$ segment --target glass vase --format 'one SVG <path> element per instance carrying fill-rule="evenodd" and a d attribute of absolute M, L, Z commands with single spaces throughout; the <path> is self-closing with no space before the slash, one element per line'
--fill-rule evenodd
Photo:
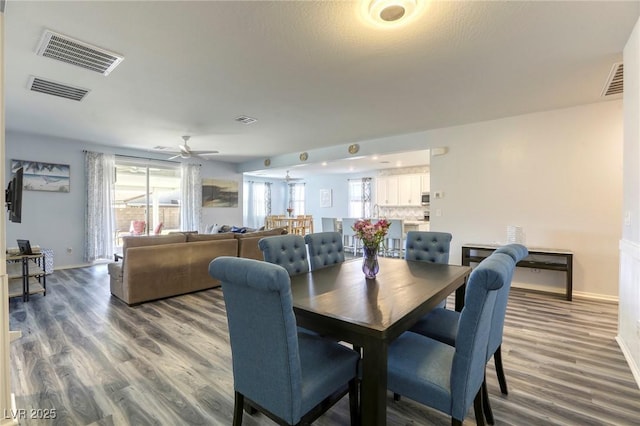
<path fill-rule="evenodd" d="M 362 269 L 364 274 L 367 279 L 374 279 L 379 271 L 378 254 L 378 246 L 371 247 L 363 246 L 363 262 Z"/>

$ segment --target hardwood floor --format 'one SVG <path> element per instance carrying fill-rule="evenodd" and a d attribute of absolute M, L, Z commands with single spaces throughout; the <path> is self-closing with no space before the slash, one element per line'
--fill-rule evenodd
<path fill-rule="evenodd" d="M 106 266 L 95 267 L 57 271 L 47 278 L 47 296 L 34 295 L 26 304 L 18 298 L 10 300 L 10 328 L 23 332 L 23 337 L 11 344 L 12 387 L 18 408 L 26 409 L 26 418 L 19 421 L 25 425 L 152 425 L 231 425 L 233 402 L 233 383 L 225 312 L 221 291 L 216 289 L 131 307 L 110 296 Z M 640 425 L 640 392 L 616 342 L 617 304 L 577 299 L 569 303 L 559 296 L 514 290 L 510 297 L 502 349 L 509 390 L 507 397 L 500 394 L 492 361 L 486 371 L 490 396 L 497 425 Z M 388 394 L 388 425 L 450 425 L 449 417 L 404 398 L 398 403 Z M 348 425 L 348 400 L 344 399 L 315 423 L 321 426 Z M 56 420 L 30 419 L 30 409 L 56 409 Z M 266 417 L 245 415 L 245 425 L 273 425 Z M 464 424 L 475 424 L 471 409 Z"/>

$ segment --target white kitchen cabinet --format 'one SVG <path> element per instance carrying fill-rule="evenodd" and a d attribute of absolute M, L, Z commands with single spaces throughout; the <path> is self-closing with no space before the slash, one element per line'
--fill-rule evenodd
<path fill-rule="evenodd" d="M 381 176 L 377 178 L 376 183 L 376 201 L 379 206 L 394 206 L 398 205 L 398 182 L 399 180 L 397 174 L 392 176 Z"/>
<path fill-rule="evenodd" d="M 426 173 L 421 175 L 421 193 L 430 192 L 430 173 Z"/>
<path fill-rule="evenodd" d="M 403 206 L 421 206 L 421 175 L 419 174 L 398 175 L 398 205 Z"/>

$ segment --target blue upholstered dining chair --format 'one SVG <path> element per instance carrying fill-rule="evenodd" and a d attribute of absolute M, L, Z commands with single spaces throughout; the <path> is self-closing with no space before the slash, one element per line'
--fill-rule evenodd
<path fill-rule="evenodd" d="M 406 260 L 445 264 L 449 264 L 450 243 L 453 237 L 450 233 L 430 231 L 407 231 L 405 247 L 405 258 Z M 446 298 L 435 307 L 446 308 Z"/>
<path fill-rule="evenodd" d="M 243 407 L 245 402 L 280 424 L 308 424 L 321 415 L 321 409 L 325 410 L 349 392 L 351 424 L 356 424 L 358 408 L 357 371 L 359 354 L 336 342 L 314 335 L 297 332 L 296 321 L 293 309 L 290 278 L 286 270 L 281 266 L 255 260 L 225 256 L 214 259 L 209 266 L 209 275 L 221 281 L 227 316 L 232 357 L 235 396 L 233 426 L 242 425 Z"/>
<path fill-rule="evenodd" d="M 409 331 L 404 333 L 390 345 L 388 355 L 388 387 L 392 392 L 404 396 L 448 414 L 452 417 L 452 425 L 461 425 L 473 401 L 477 425 L 484 425 L 482 390 L 485 375 L 486 355 L 491 328 L 492 318 L 499 290 L 508 284 L 514 265 L 513 261 L 508 255 L 498 254 L 487 258 L 471 273 L 467 286 L 464 307 L 460 314 L 456 344 L 452 346 L 420 334 Z"/>
<path fill-rule="evenodd" d="M 512 265 L 510 269 L 507 281 L 498 294 L 491 321 L 491 331 L 488 344 L 486 362 L 493 356 L 501 392 L 506 395 L 508 391 L 501 356 L 501 348 L 506 311 L 512 278 L 516 263 L 528 255 L 527 248 L 519 244 L 510 244 L 497 249 L 490 257 L 505 257 L 511 260 Z M 423 317 L 412 327 L 411 331 L 421 334 L 453 346 L 457 344 L 460 313 L 452 310 L 436 308 Z M 485 413 L 490 423 L 493 424 L 493 418 L 485 384 L 483 391 L 485 395 L 484 402 Z"/>
<path fill-rule="evenodd" d="M 287 271 L 290 276 L 309 272 L 309 265 L 307 257 L 307 250 L 304 237 L 300 235 L 286 234 L 288 235 L 282 235 L 266 237 L 259 240 L 258 245 L 263 254 L 264 260 L 267 262 L 283 266 Z"/>
<path fill-rule="evenodd" d="M 339 232 L 322 232 L 320 233 L 308 234 L 303 238 L 308 246 L 308 252 L 311 271 L 321 268 L 337 264 L 345 261 L 342 236 Z"/>
<path fill-rule="evenodd" d="M 405 259 L 444 264 L 449 264 L 450 245 L 452 238 L 451 233 L 426 231 L 409 231 L 406 236 L 405 251 Z"/>

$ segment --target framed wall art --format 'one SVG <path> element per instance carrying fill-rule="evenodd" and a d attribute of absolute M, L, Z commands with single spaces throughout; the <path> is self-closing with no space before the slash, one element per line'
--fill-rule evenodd
<path fill-rule="evenodd" d="M 239 186 L 237 181 L 217 179 L 205 179 L 202 180 L 202 207 L 238 207 L 239 190 Z"/>
<path fill-rule="evenodd" d="M 332 207 L 332 190 L 330 189 L 320 189 L 320 207 L 329 208 L 327 207 Z"/>
<path fill-rule="evenodd" d="M 11 159 L 11 170 L 13 174 L 19 167 L 23 167 L 23 189 L 29 191 L 44 191 L 70 193 L 70 165 Z"/>

